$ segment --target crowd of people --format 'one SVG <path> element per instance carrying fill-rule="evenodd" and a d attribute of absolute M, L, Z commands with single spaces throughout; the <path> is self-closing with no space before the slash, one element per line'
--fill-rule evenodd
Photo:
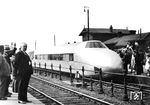
<path fill-rule="evenodd" d="M 31 102 L 27 98 L 27 90 L 30 78 L 33 73 L 32 63 L 30 59 L 30 58 L 26 52 L 27 48 L 27 44 L 26 43 L 22 43 L 20 47 L 18 52 L 15 51 L 17 51 L 16 44 L 10 46 L 8 45 L 0 45 L 0 100 L 7 100 L 7 97 L 11 97 L 12 93 L 9 92 L 9 86 L 11 82 L 12 84 L 13 90 L 11 91 L 18 93 L 18 103 L 23 104 Z"/>
<path fill-rule="evenodd" d="M 125 71 L 125 73 L 129 73 L 129 69 L 130 71 L 130 72 L 135 74 L 140 75 L 144 73 L 147 73 L 145 74 L 150 75 L 150 49 L 148 46 L 146 50 L 143 50 L 142 46 L 141 48 L 140 45 L 136 42 L 133 44 L 127 43 L 126 47 L 124 48 L 122 48 L 117 51 L 122 59 L 123 63 L 123 67 Z"/>

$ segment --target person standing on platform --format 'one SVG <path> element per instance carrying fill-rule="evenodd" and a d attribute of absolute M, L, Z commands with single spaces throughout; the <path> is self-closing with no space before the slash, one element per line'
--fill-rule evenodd
<path fill-rule="evenodd" d="M 4 46 L 2 45 L 0 45 L 0 100 L 7 100 L 7 92 L 6 94 L 7 86 L 7 82 L 8 78 L 10 75 L 10 67 L 5 58 L 3 54 L 4 52 Z"/>
<path fill-rule="evenodd" d="M 10 72 L 11 73 L 13 68 L 11 68 L 12 67 L 10 59 L 11 56 L 15 54 L 16 50 L 17 49 L 15 45 L 14 46 L 14 47 L 11 51 L 10 48 L 8 45 L 5 45 L 4 48 L 4 56 L 6 60 L 10 67 Z M 7 97 L 10 97 L 12 93 L 10 93 L 8 87 L 9 89 L 9 85 L 11 81 L 11 76 L 9 75 L 7 79 L 7 83 L 6 92 Z"/>
<path fill-rule="evenodd" d="M 145 57 L 143 50 L 141 48 L 140 49 L 138 44 L 136 41 L 135 46 L 136 44 L 135 49 L 135 70 L 137 75 L 141 75 L 143 72 L 144 59 Z"/>
<path fill-rule="evenodd" d="M 9 59 L 11 60 L 12 72 L 11 79 L 12 77 L 12 91 L 15 93 L 19 92 L 18 91 L 18 83 L 17 76 L 14 78 L 13 79 L 14 75 L 13 77 L 14 71 L 14 65 L 15 59 L 15 55 L 14 55 Z"/>
<path fill-rule="evenodd" d="M 146 55 L 145 62 L 145 67 L 144 67 L 147 72 L 147 75 L 150 76 L 150 47 L 148 45 L 145 55 Z"/>
<path fill-rule="evenodd" d="M 145 67 L 144 67 L 147 72 L 147 75 L 150 76 L 150 54 L 148 52 L 146 55 L 146 60 Z"/>
<path fill-rule="evenodd" d="M 30 58 L 26 52 L 27 48 L 27 44 L 26 43 L 22 43 L 21 45 L 21 49 L 15 56 L 14 68 L 14 72 L 13 76 L 16 77 L 17 75 L 18 79 L 18 103 L 24 104 L 28 102 L 32 102 L 27 99 L 27 90 L 30 78 L 33 73 L 32 63 L 30 59 Z"/>
<path fill-rule="evenodd" d="M 122 60 L 123 60 L 123 65 L 126 75 L 128 72 L 128 66 L 129 66 L 131 62 L 131 58 L 132 54 L 131 52 L 131 48 L 129 44 L 127 44 L 126 48 L 123 50 L 125 50 L 124 53 Z"/>

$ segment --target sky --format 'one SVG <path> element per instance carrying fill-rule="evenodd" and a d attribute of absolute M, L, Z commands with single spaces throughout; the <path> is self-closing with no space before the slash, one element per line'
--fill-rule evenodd
<path fill-rule="evenodd" d="M 28 44 L 28 51 L 31 51 L 35 49 L 35 40 L 37 49 L 45 49 L 49 48 L 54 45 L 54 34 L 56 41 L 56 45 L 64 44 L 68 42 L 73 43 L 74 41 L 78 42 L 82 42 L 82 37 L 79 35 L 84 27 L 87 27 L 87 12 L 84 12 L 84 6 L 89 7 L 89 22 L 90 28 L 109 28 L 111 24 L 115 29 L 125 29 L 128 27 L 129 30 L 138 30 L 141 28 L 143 32 L 150 32 L 150 16 L 149 12 L 150 8 L 149 4 L 149 0 L 0 0 L 0 44 L 6 44 L 10 45 L 11 41 L 17 44 L 17 47 L 19 47 L 20 43 L 25 42 Z"/>

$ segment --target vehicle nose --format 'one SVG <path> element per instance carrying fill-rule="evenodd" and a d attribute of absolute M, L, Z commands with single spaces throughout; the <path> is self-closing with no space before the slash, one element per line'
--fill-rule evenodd
<path fill-rule="evenodd" d="M 88 55 L 90 57 L 89 62 L 91 64 L 92 64 L 97 67 L 102 68 L 118 69 L 120 69 L 122 68 L 122 61 L 120 57 L 117 53 L 110 50 L 105 51 L 105 50 L 101 51 L 94 51 L 94 54 L 93 52 L 94 55 L 91 55 L 92 53 Z"/>

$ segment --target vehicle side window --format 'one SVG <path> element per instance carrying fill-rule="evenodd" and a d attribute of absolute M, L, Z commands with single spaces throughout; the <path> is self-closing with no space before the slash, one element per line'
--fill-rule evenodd
<path fill-rule="evenodd" d="M 35 55 L 35 59 L 42 60 L 53 60 L 66 61 L 73 61 L 74 59 L 73 54 L 47 54 L 49 55 L 45 54 L 41 54 L 39 55 Z"/>
<path fill-rule="evenodd" d="M 35 55 L 35 59 L 37 59 L 37 55 Z"/>
<path fill-rule="evenodd" d="M 69 54 L 69 61 L 74 61 L 74 59 L 73 54 Z"/>

